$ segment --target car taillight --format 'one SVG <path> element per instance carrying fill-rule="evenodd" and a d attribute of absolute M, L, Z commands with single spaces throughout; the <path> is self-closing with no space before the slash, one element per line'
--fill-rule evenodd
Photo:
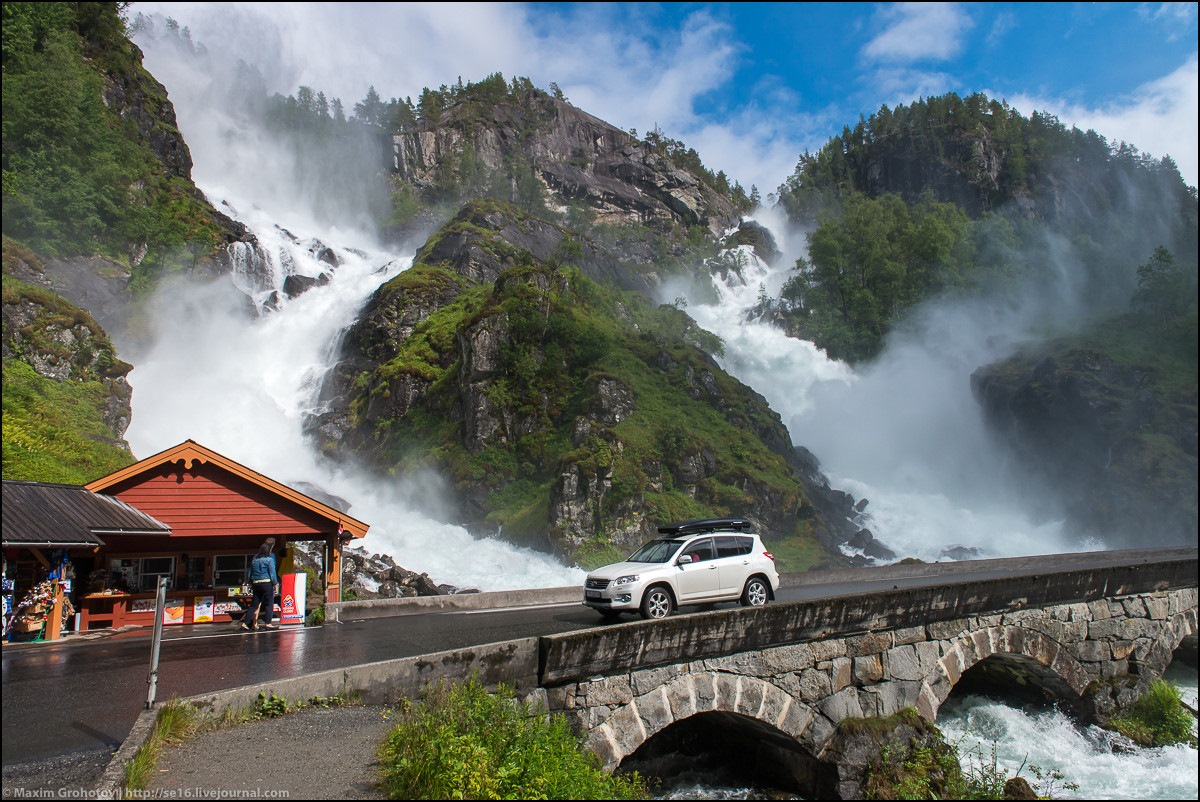
<path fill-rule="evenodd" d="M 773 561 L 774 559 L 773 555 L 768 551 L 764 551 L 763 554 L 764 556 Z"/>

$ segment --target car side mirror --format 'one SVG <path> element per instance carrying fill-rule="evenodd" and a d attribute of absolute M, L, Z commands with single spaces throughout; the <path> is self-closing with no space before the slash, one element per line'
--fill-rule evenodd
<path fill-rule="evenodd" d="M 679 557 L 677 561 L 678 564 L 686 564 L 691 563 L 696 561 L 695 556 L 690 554 L 684 554 Z"/>

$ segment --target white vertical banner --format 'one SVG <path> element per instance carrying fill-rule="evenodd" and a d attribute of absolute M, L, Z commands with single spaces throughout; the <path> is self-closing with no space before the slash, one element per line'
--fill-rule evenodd
<path fill-rule="evenodd" d="M 303 625 L 305 617 L 306 591 L 307 573 L 292 573 L 281 576 L 281 598 L 280 602 L 281 616 L 281 623 L 285 625 Z"/>

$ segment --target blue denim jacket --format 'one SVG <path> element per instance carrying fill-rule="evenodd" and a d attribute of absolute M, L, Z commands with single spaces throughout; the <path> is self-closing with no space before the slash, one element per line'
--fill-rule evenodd
<path fill-rule="evenodd" d="M 251 562 L 249 572 L 249 578 L 251 583 L 265 580 L 269 580 L 272 585 L 277 585 L 279 582 L 276 572 L 274 554 L 269 554 L 264 556 L 256 555 Z"/>

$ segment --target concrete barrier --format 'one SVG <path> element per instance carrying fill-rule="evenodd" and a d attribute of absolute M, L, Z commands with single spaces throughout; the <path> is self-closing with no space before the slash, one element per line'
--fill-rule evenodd
<path fill-rule="evenodd" d="M 486 592 L 447 595 L 363 600 L 325 604 L 326 621 L 334 622 L 425 613 L 433 611 L 494 609 L 509 607 L 536 606 L 577 602 L 582 603 L 583 586 L 568 586 L 564 587 Z"/>

